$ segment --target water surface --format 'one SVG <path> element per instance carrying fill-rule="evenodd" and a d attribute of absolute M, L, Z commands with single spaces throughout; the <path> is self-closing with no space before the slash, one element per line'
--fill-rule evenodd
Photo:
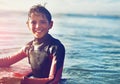
<path fill-rule="evenodd" d="M 57 13 L 53 14 L 54 25 L 50 32 L 54 37 L 60 39 L 61 41 L 65 46 L 66 50 L 66 54 L 64 67 L 62 79 L 61 84 L 119 84 L 120 80 L 120 16 L 112 14 L 93 14 L 89 13 L 85 14 L 68 12 L 63 12 L 65 13 Z M 4 12 L 0 12 L 0 57 L 6 56 L 11 54 L 17 51 L 18 50 L 28 42 L 33 39 L 33 37 L 28 29 L 26 25 L 27 16 L 27 12 L 6 11 L 2 11 Z M 108 3 L 115 4 L 117 0 L 113 3 L 112 1 Z"/>

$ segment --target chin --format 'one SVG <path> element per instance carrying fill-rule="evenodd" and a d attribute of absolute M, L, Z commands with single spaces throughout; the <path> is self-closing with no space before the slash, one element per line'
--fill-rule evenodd
<path fill-rule="evenodd" d="M 34 34 L 35 38 L 40 38 L 44 37 L 47 33 L 41 34 L 43 33 L 40 34 L 36 33 L 38 34 Z"/>
<path fill-rule="evenodd" d="M 36 35 L 35 34 L 35 38 L 42 38 L 44 36 L 40 35 L 41 36 Z"/>

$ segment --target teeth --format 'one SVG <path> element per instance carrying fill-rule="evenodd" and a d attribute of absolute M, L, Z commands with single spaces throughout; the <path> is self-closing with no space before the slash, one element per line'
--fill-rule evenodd
<path fill-rule="evenodd" d="M 36 31 L 39 32 L 41 32 L 41 30 Z"/>
<path fill-rule="evenodd" d="M 36 32 L 42 32 L 42 29 L 35 29 Z"/>

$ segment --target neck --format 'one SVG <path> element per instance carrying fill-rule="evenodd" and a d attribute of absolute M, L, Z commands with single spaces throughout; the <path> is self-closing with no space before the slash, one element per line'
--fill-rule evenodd
<path fill-rule="evenodd" d="M 49 38 L 49 36 L 51 35 L 47 34 L 45 35 L 41 38 L 35 38 L 34 41 L 38 43 L 41 43 L 45 41 Z"/>

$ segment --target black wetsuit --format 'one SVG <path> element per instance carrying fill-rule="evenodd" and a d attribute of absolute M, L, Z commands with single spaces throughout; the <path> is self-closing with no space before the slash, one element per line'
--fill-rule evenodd
<path fill-rule="evenodd" d="M 65 54 L 65 50 L 63 45 L 62 45 L 60 41 L 52 37 L 52 36 L 48 34 L 46 35 L 42 38 L 40 39 L 36 39 L 36 38 L 32 41 L 28 43 L 25 50 L 26 54 L 28 54 L 29 61 L 31 65 L 32 71 L 34 77 L 43 78 L 48 77 L 49 75 L 50 70 L 53 56 L 56 56 L 57 62 L 57 70 L 61 68 L 63 66 Z"/>

